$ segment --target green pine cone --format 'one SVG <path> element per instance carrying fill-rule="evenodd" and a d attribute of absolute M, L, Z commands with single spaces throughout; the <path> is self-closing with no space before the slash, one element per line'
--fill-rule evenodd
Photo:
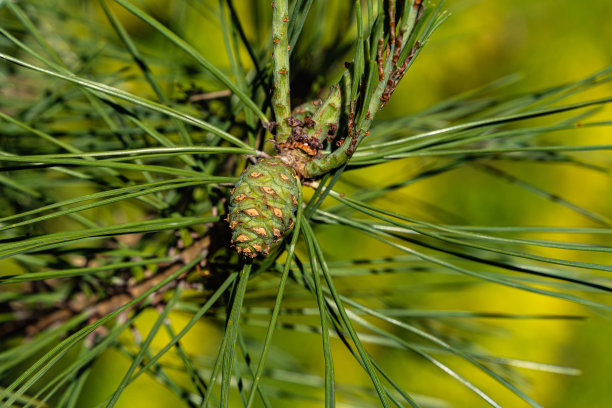
<path fill-rule="evenodd" d="M 257 163 L 249 166 L 243 172 L 231 193 L 228 219 L 232 232 L 232 242 L 236 247 L 237 251 L 244 256 L 253 258 L 260 254 L 267 255 L 272 248 L 293 228 L 298 203 L 297 199 L 301 185 L 296 172 L 276 158 L 261 160 Z"/>

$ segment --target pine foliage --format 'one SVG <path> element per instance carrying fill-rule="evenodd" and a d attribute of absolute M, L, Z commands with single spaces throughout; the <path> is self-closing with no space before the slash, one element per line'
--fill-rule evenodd
<path fill-rule="evenodd" d="M 610 127 L 611 120 L 592 119 L 612 98 L 589 99 L 588 92 L 612 81 L 612 67 L 565 84 L 516 95 L 507 89 L 516 78 L 504 78 L 415 112 L 396 117 L 373 117 L 380 108 L 400 97 L 392 92 L 417 58 L 435 58 L 435 49 L 427 56 L 418 54 L 436 41 L 435 31 L 447 18 L 443 3 L 414 1 L 277 1 L 275 21 L 269 2 L 221 0 L 193 1 L 0 1 L 0 374 L 1 407 L 53 407 L 172 406 L 201 407 L 276 406 L 443 407 L 467 401 L 485 406 L 542 406 L 528 385 L 525 370 L 576 376 L 580 369 L 507 352 L 489 341 L 499 328 L 536 322 L 538 341 L 550 335 L 538 325 L 610 314 L 612 221 L 604 206 L 584 204 L 580 193 L 561 193 L 533 168 L 550 170 L 561 183 L 568 166 L 595 177 L 609 177 L 609 144 L 579 142 L 586 131 Z M 437 202 L 413 199 L 406 193 L 420 184 L 446 177 L 467 193 L 483 177 L 514 193 L 514 213 L 504 218 L 489 204 L 498 192 L 485 188 L 474 208 L 484 208 L 491 222 L 474 223 L 464 214 L 448 213 L 442 192 Z M 516 214 L 559 207 L 567 217 L 525 226 Z M 576 304 L 580 313 L 552 313 L 520 302 L 535 298 L 556 305 Z M 301 175 L 273 156 L 288 149 L 306 157 Z M 505 310 L 490 306 L 513 296 L 517 299 Z M 549 135 L 573 135 L 572 143 L 558 143 Z M 286 74 L 273 68 L 288 63 Z M 452 299 L 462 306 L 447 309 Z M 137 395 L 139 383 L 148 391 Z"/>

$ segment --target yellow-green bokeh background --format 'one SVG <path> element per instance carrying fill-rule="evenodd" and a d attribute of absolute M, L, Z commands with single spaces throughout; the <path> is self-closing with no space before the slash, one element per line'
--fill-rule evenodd
<path fill-rule="evenodd" d="M 417 111 L 445 98 L 518 71 L 524 79 L 512 88 L 513 92 L 528 91 L 577 80 L 612 63 L 612 5 L 609 0 L 535 0 L 449 0 L 446 7 L 453 14 L 428 44 L 382 114 L 389 117 Z M 576 378 L 525 370 L 529 394 L 546 407 L 563 408 L 577 407 L 604 408 L 612 406 L 612 329 L 608 320 L 596 315 L 583 322 L 536 321 L 490 322 L 491 334 L 477 337 L 480 344 L 500 355 L 577 367 L 584 373 Z M 435 219 L 420 202 L 432 203 L 451 213 L 460 213 L 464 222 L 475 225 L 526 225 L 595 226 L 592 222 L 566 209 L 522 191 L 517 186 L 489 177 L 469 167 L 423 183 L 417 183 L 402 191 L 402 200 L 415 208 L 403 209 L 405 213 Z M 411 303 L 414 308 L 479 310 L 521 313 L 585 314 L 589 312 L 576 305 L 495 286 L 483 285 L 467 289 L 415 295 Z M 504 169 L 572 200 L 578 204 L 612 218 L 612 185 L 610 177 L 570 166 L 549 164 L 517 165 L 505 163 Z M 421 394 L 447 397 L 459 407 L 481 407 L 487 404 L 430 365 L 401 356 L 407 354 L 377 351 L 376 355 L 409 390 Z M 128 359 L 111 351 L 96 363 L 94 374 L 86 386 L 87 399 L 96 400 L 114 389 L 129 365 Z M 144 376 L 125 391 L 117 407 L 175 407 L 182 403 L 172 394 Z M 217 64 L 227 64 L 219 30 L 199 23 L 194 15 L 186 17 L 188 39 Z M 219 329 L 201 323 L 182 342 L 187 352 L 213 355 L 219 338 Z M 524 403 L 476 371 L 449 360 L 506 407 L 524 407 Z M 337 380 L 367 384 L 367 379 L 339 344 L 334 344 Z M 610 130 L 600 129 L 550 136 L 550 143 L 610 144 Z M 380 179 L 402 179 L 417 172 L 422 163 L 417 160 L 403 163 L 399 170 L 386 168 L 376 173 Z M 287 353 L 305 349 L 320 338 L 314 335 L 301 339 L 302 344 L 282 344 Z M 322 234 L 324 244 L 347 238 L 344 231 L 329 229 Z M 586 157 L 612 170 L 612 160 L 608 153 L 593 153 Z M 312 360 L 311 367 L 322 374 L 323 360 L 318 351 L 310 356 L 302 352 L 303 358 Z M 381 247 L 369 246 L 369 241 L 354 249 L 362 256 L 381 253 Z M 604 97 L 612 94 L 610 85 L 597 89 L 577 99 Z M 137 322 L 142 333 L 146 333 L 156 315 L 152 311 Z M 173 314 L 172 323 L 177 332 L 188 319 L 187 315 Z M 143 25 L 121 12 L 122 20 L 135 31 Z M 594 255 L 590 258 L 571 258 L 611 264 L 609 257 Z M 158 336 L 152 347 L 156 349 L 166 344 L 167 336 Z M 602 120 L 612 117 L 612 110 L 607 108 L 596 116 Z M 585 237 L 585 242 L 605 243 L 601 237 Z M 542 250 L 539 254 L 555 256 L 563 253 Z M 247 0 L 234 1 L 240 10 Z M 556 235 L 554 239 L 572 239 L 576 237 Z M 158 1 L 158 10 L 165 10 L 164 2 Z M 129 343 L 131 338 L 127 332 L 124 339 Z M 279 332 L 279 345 L 285 335 Z M 189 379 L 176 372 L 177 378 Z M 358 173 L 349 177 L 364 177 Z"/>

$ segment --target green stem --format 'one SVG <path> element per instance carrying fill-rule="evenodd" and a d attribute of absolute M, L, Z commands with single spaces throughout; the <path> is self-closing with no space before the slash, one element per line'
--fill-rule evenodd
<path fill-rule="evenodd" d="M 272 103 L 278 128 L 276 138 L 278 142 L 283 142 L 287 140 L 291 134 L 291 128 L 286 120 L 291 114 L 290 100 L 289 53 L 289 48 L 287 31 L 289 19 L 287 0 L 277 0 L 272 4 L 273 8 L 273 38 L 274 50 L 273 55 L 274 59 L 273 76 L 273 92 Z"/>
<path fill-rule="evenodd" d="M 408 52 L 412 49 L 410 40 L 419 17 L 420 6 L 421 2 L 411 1 L 410 6 L 405 9 L 401 26 L 397 27 L 398 35 L 401 39 L 399 44 L 393 42 L 388 44 L 389 48 L 389 55 L 386 60 L 384 66 L 384 76 L 378 83 L 369 101 L 367 110 L 361 112 L 361 116 L 357 126 L 360 140 L 365 137 L 365 133 L 369 129 L 376 114 L 386 104 L 381 99 L 386 88 L 394 73 L 404 62 L 408 56 Z M 396 45 L 401 46 L 400 58 L 393 64 L 393 56 L 396 51 Z"/>

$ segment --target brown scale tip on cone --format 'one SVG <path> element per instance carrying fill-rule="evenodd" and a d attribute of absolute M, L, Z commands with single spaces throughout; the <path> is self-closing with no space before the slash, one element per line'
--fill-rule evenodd
<path fill-rule="evenodd" d="M 278 218 L 282 219 L 284 218 L 282 210 L 278 208 L 274 207 L 269 207 L 271 208 L 274 215 L 275 216 Z"/>
<path fill-rule="evenodd" d="M 252 217 L 257 217 L 261 215 L 258 210 L 257 210 L 253 208 L 249 208 L 251 209 L 247 209 L 243 210 L 243 212 Z"/>
<path fill-rule="evenodd" d="M 243 234 L 241 234 L 234 240 L 237 242 L 241 243 L 248 242 L 250 240 L 249 237 Z"/>
<path fill-rule="evenodd" d="M 266 228 L 260 227 L 253 227 L 252 229 L 257 235 L 262 236 L 264 237 L 268 235 L 265 229 Z"/>

